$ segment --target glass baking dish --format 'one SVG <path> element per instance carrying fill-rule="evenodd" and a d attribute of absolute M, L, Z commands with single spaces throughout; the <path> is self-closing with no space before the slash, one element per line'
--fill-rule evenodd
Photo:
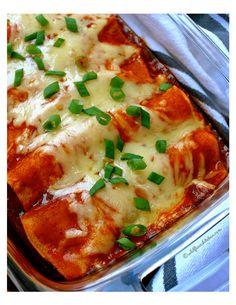
<path fill-rule="evenodd" d="M 142 285 L 142 281 L 145 277 L 195 240 L 226 216 L 229 212 L 228 201 L 228 196 L 229 182 L 227 177 L 210 197 L 206 199 L 195 209 L 180 219 L 167 230 L 159 234 L 146 243 L 140 248 L 136 249 L 104 268 L 95 273 L 73 281 L 54 280 L 52 277 L 47 277 L 47 272 L 42 272 L 40 266 L 29 261 L 23 249 L 17 243 L 15 239 L 10 233 L 8 239 L 8 275 L 13 282 L 20 291 L 134 291 L 143 290 Z M 208 104 L 193 92 L 189 91 L 190 95 L 197 105 L 204 112 L 208 119 L 227 145 L 229 132 L 227 123 L 228 119 L 228 89 L 229 85 L 228 74 L 228 58 L 204 33 L 187 15 L 179 14 L 181 15 L 162 15 L 180 31 L 190 48 L 197 53 L 198 58 L 207 70 L 210 69 L 210 76 L 218 86 L 215 94 L 207 89 L 207 85 L 198 81 L 198 85 L 203 88 L 207 95 Z M 132 29 L 138 35 L 145 39 L 147 45 L 153 49 L 153 42 L 155 39 L 147 34 L 148 32 L 144 25 L 140 23 L 140 16 L 132 15 L 122 15 L 121 17 Z M 184 67 L 187 64 L 179 61 L 181 60 L 164 46 L 171 55 L 173 59 Z M 171 42 L 172 37 L 165 36 L 165 40 Z M 156 41 L 162 45 L 163 41 Z M 186 82 L 183 86 L 187 87 Z M 176 71 L 172 71 L 174 75 Z"/>

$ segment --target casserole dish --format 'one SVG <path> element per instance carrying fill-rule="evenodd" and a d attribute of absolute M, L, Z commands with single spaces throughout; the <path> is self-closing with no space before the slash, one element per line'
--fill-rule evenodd
<path fill-rule="evenodd" d="M 35 282 L 40 289 L 77 290 L 84 289 L 88 289 L 93 286 L 97 284 L 97 290 L 99 286 L 98 283 L 102 284 L 124 270 L 124 268 L 116 269 L 124 263 L 127 270 L 132 267 L 137 265 L 140 261 L 140 257 L 137 258 L 137 252 L 141 252 L 142 259 L 145 259 L 145 257 L 149 257 L 158 251 L 159 263 L 165 258 L 166 260 L 167 256 L 162 254 L 159 247 L 161 244 L 164 250 L 161 238 L 159 235 L 157 246 L 150 250 L 145 254 L 143 250 L 136 250 L 136 257 L 132 256 L 132 252 L 128 258 L 129 262 L 127 262 L 127 257 L 122 257 L 118 260 L 114 266 L 113 265 L 109 266 L 109 272 L 107 268 L 102 268 L 98 273 L 85 277 L 81 280 L 75 281 L 65 282 L 61 279 L 57 278 L 57 282 L 52 280 L 54 279 L 45 277 L 47 283 L 46 285 L 41 282 L 42 278 L 43 275 L 36 271 L 33 266 L 30 266 L 31 271 L 34 270 L 32 275 L 34 278 Z M 190 214 L 188 220 L 188 224 L 184 223 L 187 218 L 182 218 L 181 224 L 177 224 L 174 226 L 181 225 L 181 237 L 183 238 L 178 237 L 179 231 L 176 231 L 169 236 L 168 233 L 172 231 L 173 227 L 169 230 L 168 230 L 161 234 L 165 243 L 167 240 L 171 240 L 175 245 L 175 251 L 186 244 L 182 242 L 191 232 L 191 238 L 196 237 L 196 234 L 201 234 L 200 226 L 206 227 L 206 222 L 201 223 L 197 217 L 199 215 L 203 216 L 205 211 L 203 212 L 200 208 L 196 210 L 201 214 L 197 215 L 196 214 L 194 219 L 198 219 L 198 224 L 199 226 L 197 232 L 194 231 L 194 222 L 191 218 L 194 213 Z M 208 197 L 204 203 L 204 209 L 209 208 L 208 213 L 208 218 L 212 207 L 212 200 L 214 200 L 214 208 L 218 205 L 220 200 L 225 192 L 227 188 L 227 180 L 222 185 L 218 187 L 216 192 L 212 196 Z M 21 265 L 27 268 L 29 273 L 30 271 L 26 264 L 26 260 L 24 260 L 24 255 L 22 256 L 18 255 L 18 259 L 22 259 Z M 10 253 L 14 253 L 14 249 L 15 241 L 14 243 L 9 240 L 9 245 Z M 180 238 L 181 242 L 178 246 L 173 241 L 171 238 L 172 236 L 176 239 L 174 240 L 179 242 Z M 168 249 L 169 253 L 168 256 L 174 253 L 170 246 Z M 16 264 L 14 264 L 13 256 L 11 256 L 10 263 L 12 266 Z M 212 225 L 211 216 L 208 220 L 207 225 Z M 186 225 L 188 229 L 186 235 L 184 235 L 185 229 Z M 100 281 L 97 281 L 98 277 L 102 277 Z M 27 273 L 23 272 L 26 277 L 28 278 Z M 189 223 L 191 223 L 191 228 L 189 228 Z M 41 279 L 40 282 L 35 278 Z M 219 215 L 215 218 L 218 220 Z M 12 268 L 12 273 L 15 268 Z M 174 18 L 171 15 L 170 18 Z M 16 267 L 14 273 L 17 269 Z"/>

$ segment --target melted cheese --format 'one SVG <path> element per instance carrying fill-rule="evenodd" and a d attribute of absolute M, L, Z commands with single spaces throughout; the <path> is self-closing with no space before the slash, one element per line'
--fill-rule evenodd
<path fill-rule="evenodd" d="M 43 53 L 43 59 L 47 68 L 51 70 L 62 70 L 66 72 L 66 76 L 60 80 L 60 92 L 50 101 L 46 101 L 43 97 L 43 89 L 58 78 L 52 77 L 46 77 L 43 72 L 38 70 L 32 58 L 28 56 L 25 50 L 24 36 L 33 32 L 41 30 L 33 15 L 18 15 L 9 17 L 12 23 L 17 24 L 19 32 L 13 42 L 14 50 L 27 57 L 26 61 L 10 60 L 8 67 L 8 86 L 12 87 L 15 69 L 24 68 L 25 73 L 21 88 L 29 93 L 29 98 L 24 102 L 11 105 L 9 111 L 9 122 L 13 122 L 14 126 L 19 126 L 23 123 L 35 126 L 37 131 L 29 141 L 22 135 L 17 140 L 17 153 L 24 154 L 32 151 L 39 150 L 54 156 L 57 162 L 61 164 L 64 174 L 56 183 L 50 186 L 48 191 L 55 196 L 71 195 L 70 211 L 76 213 L 80 230 L 71 228 L 66 231 L 65 235 L 68 239 L 88 234 L 87 223 L 93 224 L 96 228 L 98 233 L 83 250 L 84 255 L 99 253 L 108 253 L 114 243 L 114 238 L 110 236 L 104 236 L 99 230 L 104 224 L 103 219 L 98 217 L 97 211 L 91 202 L 91 197 L 84 198 L 84 204 L 78 204 L 73 194 L 80 191 L 89 191 L 95 182 L 103 176 L 103 167 L 108 160 L 105 156 L 104 138 L 115 142 L 119 133 L 112 124 L 105 126 L 99 125 L 95 118 L 84 114 L 74 115 L 68 111 L 68 106 L 72 98 L 78 98 L 84 103 L 85 109 L 94 105 L 105 111 L 115 111 L 119 109 L 126 109 L 128 105 L 140 102 L 151 97 L 159 89 L 157 84 L 137 84 L 132 81 L 126 80 L 123 89 L 126 95 L 124 103 L 120 103 L 113 100 L 109 93 L 111 79 L 120 72 L 119 64 L 137 51 L 134 46 L 124 45 L 116 46 L 99 42 L 97 36 L 107 21 L 107 16 L 101 16 L 98 20 L 94 15 L 93 26 L 86 27 L 87 22 L 83 15 L 72 15 L 76 19 L 80 29 L 79 33 L 69 32 L 65 27 L 64 17 L 59 15 L 45 15 L 51 24 L 47 29 L 48 37 L 40 48 Z M 179 173 L 179 162 L 174 165 L 174 176 L 167 154 L 159 154 L 155 148 L 155 142 L 159 139 L 166 139 L 169 146 L 174 145 L 181 145 L 180 138 L 194 130 L 203 126 L 203 122 L 194 116 L 180 124 L 173 124 L 168 120 L 162 121 L 157 114 L 143 107 L 151 115 L 151 129 L 141 127 L 131 141 L 125 144 L 124 152 L 135 153 L 143 156 L 147 166 L 146 170 L 138 171 L 132 171 L 127 165 L 126 161 L 120 161 L 121 153 L 116 149 L 114 164 L 123 169 L 123 175 L 128 181 L 129 185 L 118 184 L 114 186 L 109 183 L 100 191 L 96 195 L 117 212 L 112 215 L 116 227 L 122 229 L 126 224 L 139 223 L 147 226 L 156 222 L 160 213 L 172 207 L 182 199 L 186 184 L 186 177 L 180 177 L 176 184 L 173 177 Z M 87 56 L 88 60 L 87 72 L 93 70 L 97 72 L 98 78 L 85 84 L 91 96 L 83 98 L 80 97 L 73 83 L 81 80 L 85 71 L 74 64 L 78 56 Z M 56 113 L 60 114 L 62 121 L 61 126 L 53 132 L 44 133 L 42 126 L 43 122 L 51 115 Z M 135 208 L 133 198 L 137 196 L 137 189 L 142 190 L 150 202 L 151 212 L 142 211 Z M 165 177 L 163 183 L 158 186 L 146 179 L 151 171 L 157 172 Z M 191 152 L 185 159 L 185 165 L 189 170 L 188 183 L 192 181 L 193 168 Z M 55 33 L 58 37 L 65 38 L 65 43 L 59 48 L 53 47 Z M 109 60 L 112 64 L 112 70 L 106 70 L 106 64 Z M 204 159 L 201 163 L 201 176 L 204 175 Z"/>

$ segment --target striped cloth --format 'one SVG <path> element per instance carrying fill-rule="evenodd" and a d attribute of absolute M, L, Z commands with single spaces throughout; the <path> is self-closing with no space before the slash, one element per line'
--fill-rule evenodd
<path fill-rule="evenodd" d="M 229 34 L 228 36 L 229 30 L 229 15 L 223 14 L 205 14 L 207 15 L 199 14 L 189 14 L 189 17 L 204 30 L 207 35 L 220 47 L 227 56 L 229 56 Z"/>
<path fill-rule="evenodd" d="M 140 15 L 122 15 L 122 17 L 135 32 L 145 40 L 150 48 L 156 55 L 174 74 L 181 83 L 193 96 L 195 101 L 213 120 L 218 128 L 224 133 L 228 131 L 228 82 L 224 80 L 228 75 L 228 67 L 223 66 L 221 73 L 210 64 L 207 56 L 203 57 L 201 52 L 205 45 L 201 46 L 197 36 L 193 40 L 187 38 L 176 24 L 175 19 L 170 16 L 162 14 L 158 15 Z M 215 290 L 224 291 L 228 290 L 227 280 L 228 272 L 228 220 L 227 218 L 194 243 L 167 262 L 157 270 L 147 290 L 156 291 L 211 291 Z M 193 20 L 220 51 L 227 60 L 229 56 L 229 15 L 203 14 L 191 14 L 189 21 Z M 213 57 L 217 65 L 218 57 L 213 52 L 210 56 Z M 223 70 L 224 76 L 220 75 Z M 218 267 L 223 268 L 221 271 Z"/>

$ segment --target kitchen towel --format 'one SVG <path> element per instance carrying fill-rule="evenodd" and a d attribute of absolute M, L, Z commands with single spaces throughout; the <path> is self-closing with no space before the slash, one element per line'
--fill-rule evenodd
<path fill-rule="evenodd" d="M 152 291 L 199 291 L 213 291 L 210 289 L 219 290 L 227 291 L 228 287 L 228 259 L 222 267 L 221 264 L 224 258 L 228 256 L 229 242 L 229 225 L 228 216 L 220 222 L 193 243 L 183 250 L 173 258 L 168 261 L 162 266 L 157 271 L 153 278 L 149 289 Z M 206 277 L 208 281 L 205 281 Z"/>

